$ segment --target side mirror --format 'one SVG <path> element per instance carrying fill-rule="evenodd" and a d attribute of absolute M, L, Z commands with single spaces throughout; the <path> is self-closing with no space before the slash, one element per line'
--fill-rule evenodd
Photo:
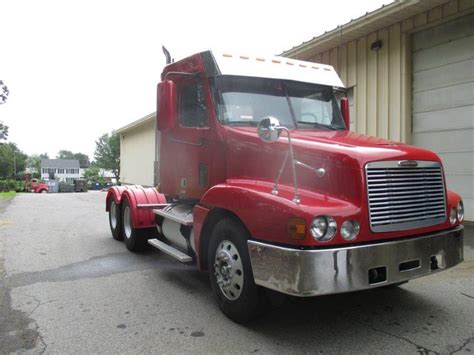
<path fill-rule="evenodd" d="M 349 105 L 349 101 L 347 97 L 343 97 L 340 102 L 341 111 L 345 124 L 347 130 L 350 130 L 350 122 Z"/>
<path fill-rule="evenodd" d="M 176 98 L 176 86 L 174 82 L 169 80 L 164 81 L 159 83 L 157 93 L 157 126 L 158 130 L 164 132 L 174 127 L 176 122 L 176 117 L 177 113 L 176 106 L 177 101 Z"/>
<path fill-rule="evenodd" d="M 258 136 L 265 142 L 273 142 L 279 139 L 282 130 L 279 122 L 277 118 L 271 117 L 264 117 L 259 123 L 257 129 Z"/>

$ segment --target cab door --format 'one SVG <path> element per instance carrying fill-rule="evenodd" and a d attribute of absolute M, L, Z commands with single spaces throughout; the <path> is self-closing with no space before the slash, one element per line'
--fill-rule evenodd
<path fill-rule="evenodd" d="M 209 88 L 205 79 L 200 78 L 191 80 L 185 80 L 177 82 L 177 110 L 178 114 L 176 126 L 162 138 L 162 160 L 160 176 L 161 184 L 160 190 L 165 193 L 187 199 L 199 199 L 208 188 L 211 159 L 210 148 L 209 101 Z"/>

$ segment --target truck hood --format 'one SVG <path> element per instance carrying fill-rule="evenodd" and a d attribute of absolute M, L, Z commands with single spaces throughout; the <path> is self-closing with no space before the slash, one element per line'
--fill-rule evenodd
<path fill-rule="evenodd" d="M 291 130 L 291 136 L 295 151 L 295 158 L 301 161 L 304 157 L 311 156 L 310 160 L 321 158 L 325 159 L 332 157 L 344 163 L 346 167 L 357 168 L 363 168 L 367 162 L 382 160 L 419 160 L 440 161 L 439 157 L 433 152 L 409 145 L 385 139 L 347 131 L 305 130 Z M 246 127 L 244 128 L 229 128 L 229 136 L 240 137 L 237 141 L 247 144 L 251 138 L 258 140 L 255 127 Z M 283 133 L 278 142 L 272 143 L 266 143 L 262 142 L 265 151 L 272 147 L 276 152 L 282 149 L 287 150 L 287 141 L 286 133 Z M 240 148 L 244 149 L 243 145 Z"/>
<path fill-rule="evenodd" d="M 373 137 L 348 131 L 292 130 L 291 135 L 294 151 L 294 155 L 296 159 L 316 169 L 323 168 L 326 172 L 323 178 L 317 178 L 315 172 L 302 167 L 297 167 L 298 183 L 301 188 L 359 203 L 366 190 L 360 188 L 365 185 L 365 178 L 364 167 L 368 162 L 386 160 L 417 160 L 440 161 L 439 157 L 432 152 L 408 145 L 380 138 Z M 275 181 L 288 151 L 288 140 L 284 132 L 277 142 L 270 143 L 264 142 L 257 136 L 255 127 L 226 127 L 226 178 L 249 178 L 253 180 Z M 293 180 L 290 165 L 288 160 L 281 176 L 280 183 L 292 186 Z"/>
<path fill-rule="evenodd" d="M 348 131 L 314 131 L 292 130 L 291 136 L 295 146 L 307 153 L 308 149 L 336 156 L 345 159 L 346 163 L 351 163 L 351 167 L 356 168 L 363 168 L 365 164 L 371 161 L 382 160 L 422 160 L 439 161 L 439 157 L 432 152 L 417 147 L 389 140 Z"/>

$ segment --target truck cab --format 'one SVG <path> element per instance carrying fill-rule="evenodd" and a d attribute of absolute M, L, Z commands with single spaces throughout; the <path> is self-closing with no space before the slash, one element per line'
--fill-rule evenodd
<path fill-rule="evenodd" d="M 262 313 L 268 289 L 293 296 L 306 297 L 354 291 L 401 283 L 455 266 L 463 260 L 463 204 L 459 195 L 447 189 L 441 159 L 432 152 L 404 144 L 349 131 L 349 111 L 343 83 L 331 66 L 278 57 L 258 57 L 206 51 L 167 65 L 158 88 L 157 127 L 159 131 L 159 188 L 125 187 L 112 189 L 107 196 L 106 208 L 114 237 L 125 241 L 130 250 L 135 250 L 148 243 L 183 262 L 195 262 L 200 270 L 209 271 L 211 285 L 220 308 L 232 320 L 243 323 Z"/>

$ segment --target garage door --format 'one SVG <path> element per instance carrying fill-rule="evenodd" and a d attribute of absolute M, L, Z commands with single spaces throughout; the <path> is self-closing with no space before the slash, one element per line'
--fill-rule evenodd
<path fill-rule="evenodd" d="M 412 103 L 413 117 L 412 144 L 436 151 L 443 160 L 448 187 L 462 195 L 464 201 L 466 213 L 466 220 L 474 221 L 474 25 L 474 14 L 414 34 L 412 40 L 412 48 L 413 92 Z"/>

